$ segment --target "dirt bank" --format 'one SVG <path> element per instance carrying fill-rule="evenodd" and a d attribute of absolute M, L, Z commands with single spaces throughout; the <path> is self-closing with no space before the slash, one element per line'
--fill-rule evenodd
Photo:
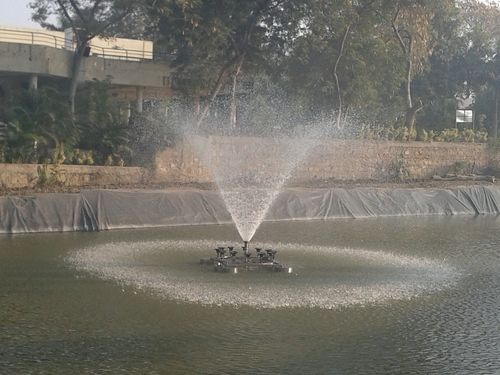
<path fill-rule="evenodd" d="M 332 188 L 360 188 L 364 187 L 369 188 L 394 189 L 417 188 L 439 188 L 444 189 L 465 186 L 481 185 L 482 186 L 498 186 L 500 182 L 476 181 L 447 181 L 425 180 L 411 180 L 403 182 L 396 182 L 390 181 L 386 182 L 374 181 L 345 181 L 325 180 L 303 183 L 290 183 L 286 187 L 295 188 L 309 188 L 313 189 Z M 90 185 L 81 187 L 70 187 L 59 185 L 55 185 L 23 189 L 7 189 L 0 187 L 0 196 L 23 196 L 38 193 L 78 193 L 85 190 L 102 189 L 123 189 L 146 190 L 181 189 L 214 190 L 218 189 L 215 184 L 209 183 L 184 184 L 171 182 L 161 183 L 126 185 L 118 185 L 94 186 Z"/>

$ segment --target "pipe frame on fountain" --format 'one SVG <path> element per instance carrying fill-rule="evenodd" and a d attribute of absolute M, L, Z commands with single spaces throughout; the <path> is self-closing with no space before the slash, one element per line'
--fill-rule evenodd
<path fill-rule="evenodd" d="M 243 247 L 242 247 L 244 254 L 245 258 L 245 262 L 248 263 L 250 255 L 249 242 L 250 241 L 244 241 Z"/>

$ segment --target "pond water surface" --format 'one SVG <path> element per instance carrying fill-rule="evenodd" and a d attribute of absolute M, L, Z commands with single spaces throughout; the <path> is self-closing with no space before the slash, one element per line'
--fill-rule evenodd
<path fill-rule="evenodd" d="M 211 256 L 216 244 L 237 243 L 237 233 L 231 225 L 178 227 L 90 233 L 64 233 L 0 236 L 0 374 L 7 374 L 314 374 L 500 374 L 500 217 L 421 217 L 297 222 L 264 223 L 257 233 L 255 242 L 277 247 L 279 260 L 294 267 L 293 274 L 258 272 L 254 273 L 220 274 L 198 264 L 199 258 Z"/>

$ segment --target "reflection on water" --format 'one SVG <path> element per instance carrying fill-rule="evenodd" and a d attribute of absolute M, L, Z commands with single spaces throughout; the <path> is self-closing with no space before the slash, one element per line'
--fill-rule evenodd
<path fill-rule="evenodd" d="M 218 374 L 290 373 L 296 374 L 341 373 L 493 374 L 500 372 L 500 325 L 498 312 L 500 304 L 500 219 L 491 217 L 472 218 L 397 218 L 319 222 L 265 223 L 254 241 L 302 244 L 280 248 L 279 260 L 293 265 L 297 274 L 215 274 L 196 265 L 199 257 L 205 255 L 203 242 L 190 242 L 202 239 L 237 241 L 238 235 L 231 226 L 189 227 L 150 230 L 10 236 L 0 237 L 0 374 L 98 373 L 169 374 L 183 373 Z M 102 258 L 95 253 L 102 272 L 102 261 L 109 260 L 109 267 L 129 267 L 156 278 L 165 277 L 182 296 L 165 293 L 148 285 L 143 289 L 123 278 L 109 278 L 109 274 L 77 270 L 66 261 L 83 249 L 103 251 Z M 317 288 L 327 288 L 330 297 L 315 305 L 306 299 L 299 307 L 255 308 L 268 305 L 253 291 L 243 290 L 246 283 L 260 290 L 268 290 L 280 296 L 285 288 L 292 301 L 299 301 L 306 285 L 320 297 L 326 293 Z M 361 292 L 385 286 L 382 303 L 365 302 L 332 306 L 333 310 L 311 307 L 342 301 L 341 295 L 358 287 Z M 191 302 L 204 295 L 193 285 L 206 284 L 207 300 L 223 302 L 222 307 Z M 226 304 L 225 297 L 239 295 L 248 303 Z M 398 296 L 403 285 L 412 293 Z M 317 250 L 313 257 L 305 256 L 313 249 Z M 414 290 L 424 284 L 425 290 Z"/>

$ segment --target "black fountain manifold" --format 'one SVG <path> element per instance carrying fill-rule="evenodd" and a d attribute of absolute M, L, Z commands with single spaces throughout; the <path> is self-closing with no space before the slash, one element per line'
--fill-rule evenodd
<path fill-rule="evenodd" d="M 279 272 L 283 272 L 292 273 L 292 268 L 281 264 L 276 261 L 276 250 L 272 249 L 255 248 L 255 252 L 253 255 L 250 250 L 247 242 L 245 241 L 242 247 L 242 255 L 238 255 L 238 251 L 233 246 L 225 247 L 219 247 L 215 248 L 216 256 L 206 259 L 201 259 L 199 263 L 207 265 L 213 265 L 216 271 L 238 273 L 239 270 L 249 271 L 260 270 L 269 270 Z"/>

